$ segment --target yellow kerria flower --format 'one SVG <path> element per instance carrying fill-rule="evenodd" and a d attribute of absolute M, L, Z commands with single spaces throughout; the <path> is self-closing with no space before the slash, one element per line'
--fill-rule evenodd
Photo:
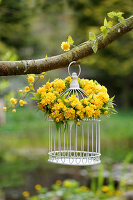
<path fill-rule="evenodd" d="M 43 187 L 39 184 L 35 185 L 35 187 L 36 190 L 41 190 L 42 188 Z"/>
<path fill-rule="evenodd" d="M 80 120 L 79 122 L 78 120 L 77 125 L 80 126 L 81 124 Z"/>
<path fill-rule="evenodd" d="M 74 120 L 75 116 L 75 110 L 72 108 L 65 111 L 65 118 L 70 120 Z"/>
<path fill-rule="evenodd" d="M 95 110 L 94 113 L 94 117 L 97 118 L 100 116 L 100 110 Z"/>
<path fill-rule="evenodd" d="M 49 92 L 47 93 L 45 98 L 41 100 L 41 104 L 44 106 L 48 104 L 49 104 L 53 103 L 56 99 L 56 97 L 53 93 Z"/>
<path fill-rule="evenodd" d="M 42 75 L 40 75 L 40 79 L 44 79 L 44 76 Z"/>
<path fill-rule="evenodd" d="M 103 186 L 102 187 L 102 191 L 106 193 L 109 191 L 109 187 L 105 185 Z"/>
<path fill-rule="evenodd" d="M 16 104 L 17 103 L 17 99 L 13 98 L 10 99 L 11 104 Z"/>
<path fill-rule="evenodd" d="M 30 196 L 30 193 L 27 191 L 25 191 L 21 194 L 26 198 Z"/>
<path fill-rule="evenodd" d="M 105 194 L 108 196 L 112 196 L 112 192 L 110 191 L 109 191 Z"/>
<path fill-rule="evenodd" d="M 56 118 L 56 122 L 59 122 L 59 118 Z"/>
<path fill-rule="evenodd" d="M 22 105 L 27 104 L 27 102 L 22 100 L 19 101 L 20 106 L 24 106 Z"/>
<path fill-rule="evenodd" d="M 85 186 L 81 186 L 80 189 L 83 191 L 89 191 L 89 188 Z"/>
<path fill-rule="evenodd" d="M 33 83 L 34 81 L 34 77 L 32 76 L 28 76 L 28 81 L 29 83 Z"/>
<path fill-rule="evenodd" d="M 62 92 L 65 88 L 65 82 L 61 79 L 57 79 L 53 81 L 52 86 L 57 89 L 55 90 L 58 92 Z"/>
<path fill-rule="evenodd" d="M 116 196 L 118 196 L 122 193 L 118 190 L 116 190 L 115 193 Z"/>
<path fill-rule="evenodd" d="M 27 85 L 25 88 L 25 92 L 29 92 L 30 90 L 30 89 Z"/>
<path fill-rule="evenodd" d="M 56 185 L 60 186 L 62 183 L 62 181 L 61 180 L 57 180 L 56 183 Z"/>
<path fill-rule="evenodd" d="M 93 113 L 94 113 L 94 109 L 88 106 L 87 105 L 85 109 L 86 111 L 87 117 L 92 117 Z"/>
<path fill-rule="evenodd" d="M 66 187 L 70 187 L 71 186 L 71 182 L 69 181 L 64 181 L 64 186 Z"/>
<path fill-rule="evenodd" d="M 65 79 L 66 81 L 70 83 L 71 81 L 71 77 L 69 76 L 66 78 Z"/>
<path fill-rule="evenodd" d="M 104 111 L 104 114 L 107 115 L 108 113 L 108 111 Z"/>
<path fill-rule="evenodd" d="M 17 91 L 20 93 L 21 93 L 24 91 L 22 90 Z"/>
<path fill-rule="evenodd" d="M 15 113 L 16 113 L 16 109 L 13 109 L 12 112 Z"/>
<path fill-rule="evenodd" d="M 70 44 L 67 42 L 62 42 L 61 47 L 64 51 L 66 51 L 70 50 Z"/>
<path fill-rule="evenodd" d="M 7 111 L 7 107 L 3 107 L 3 111 Z"/>

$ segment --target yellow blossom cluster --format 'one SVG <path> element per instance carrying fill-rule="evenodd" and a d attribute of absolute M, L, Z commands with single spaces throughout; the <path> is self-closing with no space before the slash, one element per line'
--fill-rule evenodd
<path fill-rule="evenodd" d="M 37 90 L 37 93 L 34 93 L 34 97 L 38 102 L 38 106 L 42 111 L 47 113 L 49 117 L 50 118 L 54 119 L 55 122 L 65 122 L 69 120 L 75 120 L 78 126 L 82 123 L 80 121 L 85 119 L 86 118 L 92 118 L 92 117 L 96 118 L 100 117 L 101 114 L 105 114 L 105 115 L 109 114 L 111 109 L 114 109 L 112 102 L 112 100 L 110 99 L 106 88 L 95 81 L 86 79 L 78 79 L 80 87 L 87 93 L 88 97 L 81 99 L 77 97 L 76 93 L 71 95 L 67 98 L 66 99 L 67 94 L 66 96 L 59 95 L 63 92 L 69 88 L 71 81 L 71 77 L 67 77 L 65 80 L 59 79 L 57 79 L 52 82 L 48 82 Z"/>

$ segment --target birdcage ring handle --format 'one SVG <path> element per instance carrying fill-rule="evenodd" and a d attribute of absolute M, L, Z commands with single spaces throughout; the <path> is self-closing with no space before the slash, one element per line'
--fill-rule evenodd
<path fill-rule="evenodd" d="M 72 65 L 77 63 L 79 67 L 79 71 L 78 76 L 78 78 L 81 72 L 81 70 L 80 63 L 79 65 L 76 61 L 72 61 L 69 65 L 68 68 L 68 72 L 71 77 L 72 75 L 70 73 L 70 68 Z"/>

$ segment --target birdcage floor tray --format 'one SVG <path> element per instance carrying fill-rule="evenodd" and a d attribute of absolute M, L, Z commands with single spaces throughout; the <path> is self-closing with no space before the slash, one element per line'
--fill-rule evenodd
<path fill-rule="evenodd" d="M 102 154 L 94 152 L 80 151 L 68 150 L 70 151 L 64 150 L 60 150 L 62 151 L 53 151 L 49 152 L 49 160 L 47 161 L 58 164 L 71 165 L 81 166 L 90 165 L 99 164 L 101 162 L 100 159 L 100 155 Z"/>

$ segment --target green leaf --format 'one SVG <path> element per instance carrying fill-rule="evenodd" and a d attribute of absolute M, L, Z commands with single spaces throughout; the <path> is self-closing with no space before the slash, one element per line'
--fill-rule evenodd
<path fill-rule="evenodd" d="M 34 196 L 30 197 L 30 200 L 38 200 L 38 197 L 37 196 Z"/>
<path fill-rule="evenodd" d="M 110 99 L 112 102 L 115 97 L 115 94 L 111 99 L 110 97 Z"/>
<path fill-rule="evenodd" d="M 113 26 L 113 22 L 112 21 L 108 21 L 107 26 L 109 28 L 111 28 Z"/>
<path fill-rule="evenodd" d="M 35 74 L 27 74 L 29 78 L 29 76 L 35 77 Z"/>
<path fill-rule="evenodd" d="M 95 33 L 89 32 L 89 40 L 94 41 L 95 41 L 96 37 Z"/>
<path fill-rule="evenodd" d="M 125 13 L 121 12 L 118 12 L 116 13 L 118 17 L 123 17 L 121 16 Z"/>
<path fill-rule="evenodd" d="M 115 15 L 116 17 L 116 12 L 112 11 L 112 12 L 107 13 L 108 17 L 113 18 Z"/>
<path fill-rule="evenodd" d="M 105 39 L 107 35 L 108 30 L 109 29 L 105 28 L 102 33 L 103 33 L 103 39 Z"/>
<path fill-rule="evenodd" d="M 108 16 L 113 19 L 115 17 L 119 18 L 120 16 L 121 18 L 124 13 L 122 12 L 116 12 L 112 11 L 112 12 L 107 13 Z"/>
<path fill-rule="evenodd" d="M 105 28 L 106 30 L 106 27 L 105 26 L 101 26 L 100 29 L 102 33 Z"/>
<path fill-rule="evenodd" d="M 71 46 L 74 42 L 74 41 L 70 35 L 69 34 L 67 41 Z"/>
<path fill-rule="evenodd" d="M 97 52 L 98 46 L 98 41 L 96 40 L 93 45 L 92 48 L 95 54 Z"/>
<path fill-rule="evenodd" d="M 35 91 L 34 87 L 31 83 L 30 85 L 30 89 L 34 91 Z"/>
<path fill-rule="evenodd" d="M 103 175 L 104 169 L 102 163 L 99 167 L 98 174 L 98 189 L 100 190 L 103 184 L 104 180 Z"/>
<path fill-rule="evenodd" d="M 125 21 L 124 17 L 119 17 L 118 20 L 121 24 L 126 25 L 126 19 Z"/>
<path fill-rule="evenodd" d="M 104 26 L 107 26 L 108 23 L 106 18 L 105 16 L 104 22 Z"/>

